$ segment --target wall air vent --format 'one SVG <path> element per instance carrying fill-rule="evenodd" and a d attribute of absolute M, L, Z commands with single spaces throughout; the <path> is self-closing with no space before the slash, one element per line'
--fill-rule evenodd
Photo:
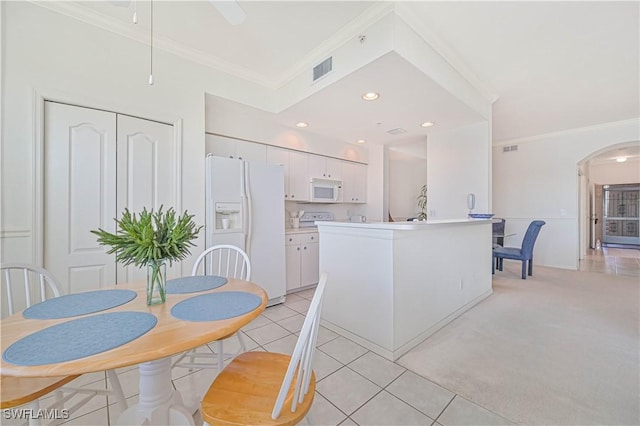
<path fill-rule="evenodd" d="M 518 145 L 512 145 L 510 146 L 503 146 L 502 149 L 503 154 L 504 152 L 517 151 L 518 149 Z"/>
<path fill-rule="evenodd" d="M 332 57 L 330 57 L 325 60 L 313 68 L 313 82 L 317 81 L 320 78 L 332 71 Z"/>
<path fill-rule="evenodd" d="M 402 134 L 408 132 L 404 129 L 400 128 L 393 128 L 395 129 L 388 130 L 387 133 L 394 135 Z"/>
<path fill-rule="evenodd" d="M 518 150 L 518 145 L 511 145 L 510 148 L 511 151 L 515 151 Z"/>

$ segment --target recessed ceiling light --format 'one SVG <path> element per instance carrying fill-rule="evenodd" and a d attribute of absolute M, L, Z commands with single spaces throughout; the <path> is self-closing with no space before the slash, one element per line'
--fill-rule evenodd
<path fill-rule="evenodd" d="M 364 144 L 366 141 L 364 139 L 360 139 L 356 141 L 358 144 Z"/>
<path fill-rule="evenodd" d="M 431 122 L 425 122 L 421 124 L 421 127 L 428 128 L 426 127 L 431 127 L 435 125 L 435 123 Z"/>
<path fill-rule="evenodd" d="M 616 161 L 621 163 L 627 161 L 627 158 L 625 157 L 618 157 L 617 159 L 616 157 Z"/>
<path fill-rule="evenodd" d="M 295 126 L 300 128 L 304 128 L 308 127 L 308 123 L 306 122 L 299 122 L 295 124 Z"/>
<path fill-rule="evenodd" d="M 379 93 L 375 92 L 368 92 L 362 95 L 362 99 L 369 101 L 375 100 L 379 98 L 380 97 Z"/>

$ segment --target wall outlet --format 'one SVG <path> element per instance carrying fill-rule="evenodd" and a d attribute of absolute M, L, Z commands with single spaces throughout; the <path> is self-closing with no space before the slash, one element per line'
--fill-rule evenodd
<path fill-rule="evenodd" d="M 460 279 L 459 284 L 459 289 L 462 290 L 463 288 L 463 279 Z"/>

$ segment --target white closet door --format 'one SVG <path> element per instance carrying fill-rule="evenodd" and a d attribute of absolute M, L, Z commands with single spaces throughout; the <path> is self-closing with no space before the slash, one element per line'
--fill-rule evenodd
<path fill-rule="evenodd" d="M 173 137 L 173 127 L 170 125 L 118 114 L 117 123 L 117 206 L 118 217 L 127 208 L 133 213 L 139 213 L 143 208 L 156 210 L 162 205 L 164 212 L 171 207 L 176 207 L 175 192 L 176 185 L 175 152 Z M 117 282 L 128 282 L 146 279 L 146 269 L 133 266 L 125 268 L 118 265 L 117 270 Z M 168 270 L 168 275 L 173 276 L 172 272 Z"/>
<path fill-rule="evenodd" d="M 115 228 L 114 218 L 116 214 L 116 115 L 103 111 L 45 102 L 44 187 L 44 266 L 60 281 L 64 294 L 92 290 L 115 283 L 116 273 L 113 257 L 105 254 L 106 248 L 99 245 L 90 230 L 100 228 L 113 232 Z"/>

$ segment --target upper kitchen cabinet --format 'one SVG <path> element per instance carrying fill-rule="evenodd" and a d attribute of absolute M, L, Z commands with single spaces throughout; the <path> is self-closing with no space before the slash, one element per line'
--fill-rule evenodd
<path fill-rule="evenodd" d="M 309 184 L 310 180 L 309 175 L 309 154 L 301 152 L 269 146 L 266 149 L 267 162 L 270 164 L 276 164 L 283 165 L 285 170 L 285 200 L 290 201 L 309 201 Z"/>
<path fill-rule="evenodd" d="M 262 163 L 266 163 L 266 145 L 217 135 L 205 134 L 206 152 L 218 156 L 230 158 L 235 158 L 251 162 Z"/>
<path fill-rule="evenodd" d="M 342 169 L 343 191 L 343 203 L 366 203 L 366 192 L 367 170 L 367 166 L 363 164 L 351 162 L 342 162 Z"/>
<path fill-rule="evenodd" d="M 342 180 L 342 167 L 343 161 L 318 155 L 309 155 L 309 178 L 319 178 L 337 180 Z"/>

